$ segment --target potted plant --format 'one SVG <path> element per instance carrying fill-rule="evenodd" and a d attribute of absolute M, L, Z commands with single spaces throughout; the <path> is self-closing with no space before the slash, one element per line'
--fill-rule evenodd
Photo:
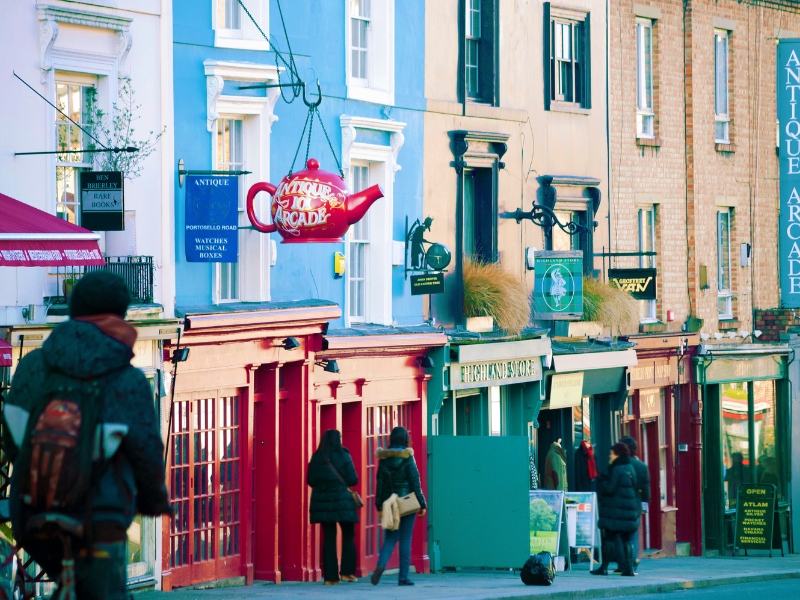
<path fill-rule="evenodd" d="M 586 276 L 583 279 L 583 320 L 597 322 L 609 329 L 612 335 L 637 333 L 639 329 L 639 306 L 636 300 L 626 291 L 592 277 Z"/>
<path fill-rule="evenodd" d="M 81 274 L 74 271 L 70 271 L 69 273 L 66 273 L 63 282 L 63 291 L 65 302 L 68 302 L 71 293 Z"/>
<path fill-rule="evenodd" d="M 498 264 L 465 260 L 463 268 L 463 284 L 464 292 L 463 303 L 464 315 L 467 320 L 466 326 L 468 330 L 481 332 L 492 331 L 495 324 L 501 329 L 513 334 L 518 334 L 530 322 L 530 305 L 529 296 L 522 281 L 514 275 L 506 271 Z"/>

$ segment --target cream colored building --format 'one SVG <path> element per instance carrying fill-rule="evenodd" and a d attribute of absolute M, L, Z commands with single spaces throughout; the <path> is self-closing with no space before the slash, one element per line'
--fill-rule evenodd
<path fill-rule="evenodd" d="M 461 324 L 460 268 L 463 255 L 500 263 L 503 267 L 524 277 L 529 292 L 533 290 L 533 275 L 525 263 L 525 249 L 584 249 L 591 243 L 597 253 L 607 246 L 607 182 L 608 164 L 606 91 L 606 3 L 593 0 L 563 0 L 557 4 L 528 0 L 440 0 L 426 3 L 425 118 L 424 214 L 435 219 L 428 239 L 448 245 L 455 259 L 446 278 L 446 293 L 432 296 L 432 316 L 445 326 Z M 586 221 L 599 198 L 599 209 L 592 220 L 599 222 L 592 239 L 579 235 L 571 239 L 556 228 L 550 240 L 544 240 L 543 229 L 529 221 L 516 222 L 513 215 L 518 208 L 529 212 L 534 201 L 548 193 L 550 185 L 556 189 L 556 210 L 561 221 Z M 597 257 L 592 268 L 601 269 L 602 261 Z"/>

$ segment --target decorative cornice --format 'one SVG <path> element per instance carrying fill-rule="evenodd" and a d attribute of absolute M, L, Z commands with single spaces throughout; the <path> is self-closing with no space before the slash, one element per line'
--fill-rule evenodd
<path fill-rule="evenodd" d="M 52 20 L 40 20 L 39 26 L 40 42 L 40 55 L 41 77 L 41 83 L 46 83 L 47 79 L 47 74 L 52 68 L 51 52 L 59 31 L 58 24 Z"/>
<path fill-rule="evenodd" d="M 472 142 L 488 144 L 488 151 L 478 152 L 474 152 L 474 155 L 497 156 L 497 164 L 499 169 L 503 169 L 506 165 L 502 162 L 502 158 L 507 151 L 507 142 L 509 135 L 501 133 L 491 132 L 460 130 L 455 130 L 450 132 L 453 143 L 451 149 L 455 158 L 453 165 L 460 176 L 466 164 L 464 157 L 470 148 L 470 143 Z"/>
<path fill-rule="evenodd" d="M 206 79 L 207 87 L 207 130 L 212 133 L 215 121 L 220 117 L 217 111 L 217 103 L 224 86 L 224 81 L 222 77 L 218 75 L 207 75 Z"/>
<path fill-rule="evenodd" d="M 357 136 L 357 128 L 390 133 L 390 146 L 392 154 L 392 173 L 394 179 L 394 174 L 402 168 L 397 161 L 398 154 L 404 143 L 404 136 L 402 132 L 406 126 L 405 122 L 383 119 L 377 119 L 358 116 L 340 115 L 340 123 L 342 134 L 342 167 L 346 175 L 351 167 L 351 152 Z"/>

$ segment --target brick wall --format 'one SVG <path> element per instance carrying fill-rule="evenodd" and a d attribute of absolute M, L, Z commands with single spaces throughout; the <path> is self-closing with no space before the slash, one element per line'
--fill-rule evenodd
<path fill-rule="evenodd" d="M 800 326 L 800 311 L 788 309 L 755 310 L 755 330 L 760 330 L 762 333 L 758 340 L 761 341 L 780 341 L 780 334 L 787 333 L 790 327 Z"/>
<path fill-rule="evenodd" d="M 609 64 L 611 243 L 612 252 L 637 252 L 637 207 L 655 203 L 657 212 L 658 317 L 664 320 L 667 310 L 676 310 L 676 319 L 668 328 L 677 331 L 690 313 L 705 320 L 703 330 L 712 334 L 720 328 L 718 321 L 716 214 L 719 206 L 731 207 L 733 215 L 731 254 L 734 322 L 720 327 L 751 329 L 753 309 L 767 309 L 779 305 L 777 269 L 778 166 L 776 154 L 775 73 L 776 30 L 800 31 L 800 17 L 795 3 L 784 9 L 728 0 L 647 1 L 613 0 L 611 7 Z M 656 142 L 636 140 L 636 14 L 643 4 L 661 12 L 654 22 L 654 101 Z M 731 28 L 729 41 L 730 89 L 730 146 L 715 145 L 714 92 L 714 29 L 720 26 Z M 752 244 L 752 267 L 740 267 L 739 250 L 742 243 Z M 611 258 L 612 266 L 636 267 L 636 258 Z M 701 265 L 707 267 L 709 290 L 700 290 L 699 275 Z"/>

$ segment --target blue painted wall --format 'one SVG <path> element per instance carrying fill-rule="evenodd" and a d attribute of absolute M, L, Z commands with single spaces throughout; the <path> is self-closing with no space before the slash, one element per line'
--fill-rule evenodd
<path fill-rule="evenodd" d="M 211 169 L 211 135 L 206 128 L 206 83 L 202 61 L 209 59 L 250 62 L 276 65 L 276 56 L 271 52 L 213 48 L 212 0 L 173 0 L 174 38 L 175 158 L 184 160 L 187 169 Z M 340 114 L 384 119 L 380 105 L 346 99 L 345 24 L 345 0 L 284 0 L 282 6 L 289 38 L 301 78 L 309 83 L 309 97 L 315 93 L 314 81 L 319 78 L 324 97 L 320 112 L 337 157 L 341 151 Z M 397 159 L 403 169 L 396 173 L 394 184 L 394 240 L 403 240 L 406 215 L 410 222 L 422 217 L 423 174 L 424 58 L 424 3 L 420 0 L 395 0 L 395 106 L 390 110 L 391 119 L 408 123 L 403 132 L 405 141 Z M 271 269 L 271 294 L 274 301 L 316 298 L 331 300 L 343 306 L 345 279 L 334 279 L 332 270 L 333 252 L 344 250 L 344 243 L 332 244 L 278 244 L 277 265 Z M 175 180 L 177 306 L 207 306 L 212 303 L 213 264 L 186 263 L 184 251 L 184 188 L 180 188 Z M 275 184 L 289 171 L 308 110 L 300 98 L 289 104 L 279 99 L 274 110 L 279 119 L 271 128 L 271 174 Z M 400 325 L 422 322 L 422 297 L 412 297 L 401 267 L 393 267 L 393 317 Z M 336 172 L 336 165 L 319 124 L 315 123 L 310 155 L 318 158 L 323 169 Z M 278 48 L 289 56 L 276 2 L 272 0 L 270 10 L 270 30 Z M 304 168 L 305 144 L 300 151 L 294 171 Z M 367 141 L 366 136 L 359 132 L 359 141 Z M 345 323 L 341 320 L 331 326 L 340 327 Z M 419 32 L 417 37 L 403 32 Z M 282 238 L 277 234 L 272 234 L 277 242 Z"/>

